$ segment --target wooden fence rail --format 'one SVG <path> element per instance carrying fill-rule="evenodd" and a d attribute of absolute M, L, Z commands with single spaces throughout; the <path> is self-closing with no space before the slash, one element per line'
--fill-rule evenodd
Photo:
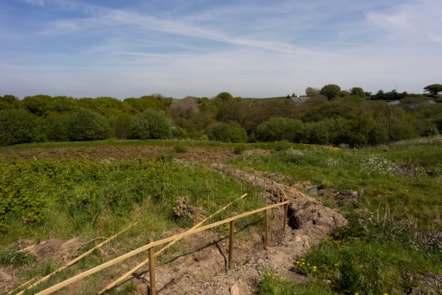
<path fill-rule="evenodd" d="M 247 212 L 216 222 L 187 231 L 161 240 L 151 242 L 147 244 L 97 266 L 82 273 L 76 275 L 68 279 L 42 291 L 36 294 L 39 295 L 46 295 L 57 291 L 69 285 L 89 276 L 107 268 L 148 250 L 166 243 L 192 235 L 201 232 L 220 226 L 224 224 L 233 222 L 239 219 L 243 218 L 265 211 L 282 206 L 288 205 L 288 201 L 278 203 L 268 206 Z"/>

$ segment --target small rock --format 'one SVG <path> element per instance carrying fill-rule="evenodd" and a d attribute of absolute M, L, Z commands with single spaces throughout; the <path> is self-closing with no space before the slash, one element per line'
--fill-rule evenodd
<path fill-rule="evenodd" d="M 240 289 L 238 285 L 236 283 L 230 287 L 229 292 L 230 290 L 230 295 L 241 295 Z"/>

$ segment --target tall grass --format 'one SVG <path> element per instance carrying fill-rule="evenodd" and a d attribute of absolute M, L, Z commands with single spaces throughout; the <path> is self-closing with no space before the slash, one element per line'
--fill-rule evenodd
<path fill-rule="evenodd" d="M 309 283 L 301 285 L 295 285 L 269 274 L 264 277 L 258 288 L 258 294 L 279 294 L 277 290 L 283 290 L 280 294 L 403 294 L 414 288 L 419 288 L 424 292 L 435 292 L 440 287 L 424 280 L 429 275 L 442 276 L 441 245 L 438 236 L 442 228 L 440 213 L 442 209 L 442 200 L 440 196 L 442 157 L 442 141 L 410 142 L 406 144 L 398 144 L 388 147 L 379 147 L 356 150 L 341 149 L 317 146 L 295 145 L 283 150 L 275 150 L 270 157 L 261 156 L 231 160 L 233 165 L 280 173 L 300 181 L 311 180 L 314 186 L 358 190 L 359 198 L 356 208 L 345 208 L 350 223 L 348 227 L 335 232 L 334 236 L 311 249 L 307 255 L 294 262 L 293 270 L 308 277 Z"/>
<path fill-rule="evenodd" d="M 252 167 L 258 170 L 278 173 L 289 176 L 298 181 L 311 181 L 314 186 L 334 188 L 339 190 L 348 189 L 359 191 L 359 199 L 358 206 L 372 210 L 389 207 L 393 217 L 414 219 L 420 228 L 428 230 L 442 230 L 442 222 L 440 214 L 442 210 L 442 200 L 439 193 L 442 182 L 442 156 L 442 143 L 438 142 L 426 145 L 420 145 L 418 150 L 415 145 L 401 146 L 399 151 L 394 148 L 374 148 L 358 150 L 340 149 L 321 146 L 301 145 L 294 145 L 282 150 L 276 150 L 269 156 L 244 157 L 230 161 L 231 164 L 240 167 Z M 407 150 L 411 155 L 406 158 Z"/>
<path fill-rule="evenodd" d="M 203 212 L 210 213 L 246 192 L 251 194 L 247 202 L 239 202 L 231 210 L 245 210 L 258 205 L 257 190 L 252 187 L 209 170 L 200 165 L 183 165 L 172 161 L 151 161 L 140 159 L 129 161 L 94 161 L 86 159 L 38 159 L 24 160 L 18 159 L 12 162 L 3 162 L 0 169 L 3 177 L 0 181 L 1 192 L 7 192 L 11 198 L 2 200 L 2 205 L 6 212 L 2 213 L 3 227 L 2 242 L 5 245 L 19 238 L 44 239 L 49 237 L 65 239 L 74 236 L 87 234 L 91 237 L 116 232 L 118 227 L 132 220 L 140 219 L 152 224 L 152 230 L 164 230 L 177 224 L 172 209 L 178 196 L 187 196 L 192 206 L 201 208 Z M 16 203 L 22 200 L 28 202 L 38 200 L 33 206 L 22 206 Z M 35 219 L 29 220 L 28 216 L 39 215 Z"/>

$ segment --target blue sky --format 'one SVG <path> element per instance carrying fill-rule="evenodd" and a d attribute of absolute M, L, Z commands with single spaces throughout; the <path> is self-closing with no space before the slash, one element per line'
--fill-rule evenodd
<path fill-rule="evenodd" d="M 224 90 L 241 97 L 264 97 L 285 95 L 293 93 L 304 94 L 306 87 L 321 87 L 329 83 L 338 84 L 343 90 L 357 86 L 374 93 L 380 89 L 422 93 L 425 85 L 442 82 L 442 0 L 376 0 L 368 1 L 346 0 L 237 0 L 29 0 L 1 0 L 0 8 L 0 95 L 11 94 L 22 98 L 28 95 L 41 94 L 87 97 L 110 96 L 122 99 L 156 93 L 177 98 L 190 95 L 212 97 Z"/>

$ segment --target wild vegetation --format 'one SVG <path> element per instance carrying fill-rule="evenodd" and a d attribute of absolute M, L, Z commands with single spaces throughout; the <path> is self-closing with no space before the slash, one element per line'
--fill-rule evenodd
<path fill-rule="evenodd" d="M 0 267 L 12 272 L 22 281 L 52 272 L 61 262 L 53 260 L 42 262 L 18 249 L 50 239 L 68 240 L 78 236 L 84 241 L 93 241 L 112 234 L 133 223 L 141 224 L 113 242 L 113 251 L 120 254 L 146 243 L 147 232 L 156 239 L 165 232 L 192 226 L 197 215 L 207 215 L 243 194 L 248 193 L 247 201 L 238 202 L 218 218 L 263 206 L 262 189 L 214 172 L 202 162 L 204 157 L 239 168 L 278 174 L 299 182 L 309 182 L 315 189 L 308 191 L 326 205 L 344 211 L 350 224 L 311 249 L 306 256 L 294 261 L 292 271 L 307 277 L 307 283 L 297 284 L 268 272 L 256 287 L 259 294 L 403 294 L 416 290 L 429 293 L 442 287 L 441 217 L 442 143 L 442 108 L 439 83 L 424 87 L 428 94 L 412 94 L 380 91 L 373 95 L 365 92 L 359 86 L 345 92 L 336 84 L 329 84 L 320 89 L 308 87 L 305 97 L 292 96 L 260 100 L 235 97 L 225 91 L 212 98 L 189 97 L 179 100 L 158 95 L 120 100 L 108 97 L 90 98 L 53 97 L 46 95 L 29 96 L 21 100 L 11 95 L 0 96 L 0 253 Z M 357 202 L 339 208 L 330 198 L 314 192 L 325 189 L 358 191 Z M 78 265 L 77 269 L 55 276 L 54 282 L 99 263 L 109 257 L 99 251 Z M 255 223 L 252 217 L 243 221 L 243 225 Z M 122 293 L 130 294 L 134 289 L 129 285 Z M 156 153 L 145 153 L 151 147 Z"/>
<path fill-rule="evenodd" d="M 358 202 L 350 206 L 338 208 L 346 213 L 350 224 L 310 250 L 308 254 L 293 263 L 293 271 L 306 276 L 309 283 L 295 284 L 288 279 L 266 274 L 257 287 L 258 294 L 387 294 L 403 294 L 414 288 L 433 291 L 440 284 L 442 274 L 440 233 L 442 229 L 440 189 L 442 172 L 442 140 L 439 136 L 423 139 L 361 149 L 351 149 L 317 145 L 295 144 L 288 142 L 238 144 L 206 146 L 214 153 L 219 153 L 217 146 L 230 150 L 223 161 L 235 167 L 280 174 L 301 182 L 309 181 L 318 189 L 350 189 L 359 192 Z M 83 145 L 100 148 L 102 155 L 93 157 L 81 154 L 59 157 L 40 156 L 42 144 L 0 149 L 2 155 L 0 187 L 1 239 L 0 265 L 12 269 L 20 269 L 18 276 L 24 280 L 53 271 L 60 264 L 52 259 L 42 264 L 33 257 L 17 250 L 28 244 L 51 239 L 67 240 L 76 237 L 88 240 L 110 235 L 136 221 L 143 223 L 115 242 L 114 247 L 121 253 L 145 243 L 147 231 L 156 238 L 166 231 L 191 225 L 194 219 L 187 213 L 208 215 L 245 192 L 249 194 L 247 201 L 239 202 L 218 218 L 230 216 L 231 212 L 240 212 L 259 207 L 263 204 L 261 189 L 219 174 L 203 166 L 200 159 L 183 162 L 178 158 L 190 153 L 193 148 L 204 146 L 208 142 L 182 141 L 115 141 L 111 142 L 90 142 Z M 146 148 L 154 143 L 162 147 L 162 152 L 149 159 L 132 154 L 125 158 L 133 147 Z M 103 261 L 103 255 L 98 252 L 77 266 L 81 271 Z M 182 200 L 193 210 L 177 216 L 176 203 Z M 121 159 L 106 155 L 107 148 L 116 146 L 120 149 Z M 318 194 L 317 198 L 330 207 L 337 206 L 329 199 Z M 69 145 L 46 145 L 45 149 L 69 148 Z M 246 153 L 247 150 L 268 150 L 268 153 Z M 68 271 L 57 278 L 61 279 L 73 273 Z M 29 152 L 27 158 L 18 152 Z M 125 292 L 129 294 L 134 290 L 128 287 Z M 242 224 L 255 223 L 249 219 Z"/>
<path fill-rule="evenodd" d="M 120 100 L 110 97 L 84 98 L 75 98 L 63 96 L 35 95 L 20 99 L 12 95 L 0 96 L 0 145 L 11 145 L 23 143 L 53 141 L 89 141 L 113 138 L 124 139 L 156 139 L 185 138 L 230 142 L 264 142 L 285 140 L 296 143 L 345 145 L 355 147 L 361 147 L 387 143 L 406 139 L 438 135 L 442 129 L 442 107 L 440 93 L 440 84 L 432 84 L 425 87 L 426 94 L 410 94 L 394 90 L 387 92 L 380 90 L 375 94 L 367 93 L 359 86 L 345 91 L 335 84 L 329 84 L 319 89 L 308 87 L 306 91 L 307 96 L 300 97 L 296 95 L 266 99 L 254 99 L 235 97 L 227 92 L 222 92 L 212 98 L 202 97 L 189 97 L 177 99 L 154 95 Z"/>
<path fill-rule="evenodd" d="M 418 288 L 425 294 L 430 294 L 441 287 L 442 257 L 441 221 L 440 216 L 442 205 L 439 194 L 441 185 L 442 165 L 440 154 L 442 150 L 442 142 L 440 136 L 429 140 L 409 141 L 367 149 L 351 150 L 317 146 L 309 146 L 285 147 L 271 156 L 257 157 L 230 161 L 238 167 L 253 167 L 261 171 L 270 171 L 287 175 L 299 180 L 312 181 L 322 188 L 351 189 L 360 192 L 357 204 L 343 209 L 349 221 L 349 226 L 335 232 L 333 236 L 312 248 L 306 256 L 294 262 L 293 271 L 310 277 L 309 284 L 297 285 L 284 278 L 274 277 L 271 273 L 265 276 L 259 286 L 259 294 L 404 294 Z M 422 278 L 426 276 L 431 278 L 432 274 L 438 274 L 438 278 L 432 286 Z M 327 197 L 322 197 L 322 203 L 336 207 Z"/>

